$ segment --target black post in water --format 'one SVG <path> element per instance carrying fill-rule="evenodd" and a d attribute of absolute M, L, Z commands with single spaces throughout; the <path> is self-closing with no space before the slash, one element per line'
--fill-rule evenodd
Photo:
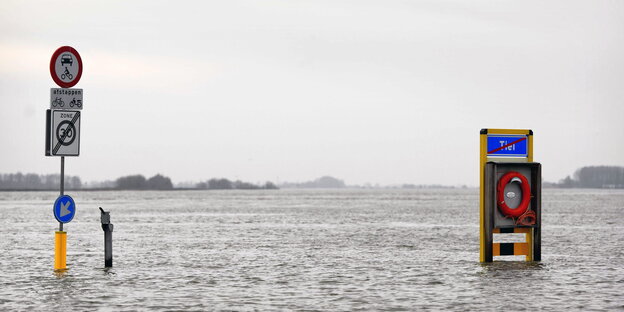
<path fill-rule="evenodd" d="M 112 267 L 113 263 L 112 246 L 112 240 L 113 224 L 110 223 L 110 212 L 105 212 L 100 206 L 101 216 L 101 225 L 104 232 L 104 236 L 105 258 L 105 267 Z"/>
<path fill-rule="evenodd" d="M 64 156 L 61 156 L 61 164 L 60 183 L 60 196 L 63 196 L 64 194 Z M 63 223 L 61 222 L 59 222 L 59 231 L 62 232 L 63 230 Z"/>

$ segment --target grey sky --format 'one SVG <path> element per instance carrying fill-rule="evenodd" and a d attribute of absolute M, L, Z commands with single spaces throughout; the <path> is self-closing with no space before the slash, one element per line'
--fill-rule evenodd
<path fill-rule="evenodd" d="M 79 175 L 86 181 L 109 179 L 132 173 L 169 175 L 175 182 L 224 177 L 255 181 L 302 181 L 328 174 L 344 179 L 349 183 L 430 183 L 478 185 L 478 135 L 481 128 L 529 128 L 535 131 L 535 160 L 543 164 L 543 177 L 554 182 L 584 165 L 624 165 L 624 86 L 624 1 L 435 1 L 3 1 L 0 5 L 0 141 L 2 145 L 0 172 L 58 173 L 59 158 L 44 156 L 45 111 L 48 107 L 49 88 L 56 87 L 49 74 L 49 59 L 58 46 L 71 45 L 81 53 L 85 70 L 77 87 L 85 89 L 80 158 L 67 158 L 67 174 Z"/>

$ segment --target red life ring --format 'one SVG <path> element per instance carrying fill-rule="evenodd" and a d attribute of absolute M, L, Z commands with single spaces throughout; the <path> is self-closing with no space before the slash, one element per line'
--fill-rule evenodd
<path fill-rule="evenodd" d="M 501 211 L 505 216 L 512 217 L 516 218 L 522 216 L 527 210 L 530 202 L 531 194 L 530 186 L 526 177 L 518 172 L 514 171 L 510 171 L 503 175 L 499 181 L 497 189 L 497 199 L 498 205 Z M 504 197 L 504 192 L 505 188 L 510 181 L 515 178 L 519 178 L 521 180 L 522 196 L 522 200 L 518 207 L 514 209 L 510 208 L 506 203 Z"/>

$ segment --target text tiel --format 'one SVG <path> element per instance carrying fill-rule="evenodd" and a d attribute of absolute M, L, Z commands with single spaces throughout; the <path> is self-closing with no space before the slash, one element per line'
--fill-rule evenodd
<path fill-rule="evenodd" d="M 515 145 L 515 144 L 508 146 L 502 149 L 503 150 L 514 151 L 516 150 Z M 501 147 L 507 145 L 508 143 L 508 141 L 501 141 L 503 140 L 499 141 Z"/>

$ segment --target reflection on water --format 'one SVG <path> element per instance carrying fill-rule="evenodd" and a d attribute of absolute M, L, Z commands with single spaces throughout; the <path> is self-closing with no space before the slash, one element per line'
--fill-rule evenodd
<path fill-rule="evenodd" d="M 545 269 L 544 264 L 541 262 L 512 261 L 496 261 L 498 262 L 486 263 L 481 263 L 479 264 L 482 268 L 481 274 L 484 276 L 492 276 L 500 272 L 504 272 L 512 274 L 523 274 L 522 271 L 526 271 L 541 270 Z"/>
<path fill-rule="evenodd" d="M 56 269 L 53 271 L 55 276 L 58 278 L 63 278 L 67 275 L 68 271 L 67 269 Z"/>
<path fill-rule="evenodd" d="M 67 271 L 59 275 L 53 271 L 54 233 L 57 226 L 51 211 L 56 193 L 0 193 L 0 267 L 0 310 L 55 310 L 71 308 L 78 310 L 282 310 L 445 310 L 544 309 L 563 310 L 624 309 L 624 220 L 624 191 L 544 190 L 542 263 L 512 262 L 478 263 L 478 190 L 280 191 L 85 192 L 72 193 L 78 206 L 76 218 L 67 226 Z M 104 268 L 102 231 L 99 220 L 99 206 L 111 211 L 111 222 L 115 224 L 114 240 L 114 268 Z"/>

